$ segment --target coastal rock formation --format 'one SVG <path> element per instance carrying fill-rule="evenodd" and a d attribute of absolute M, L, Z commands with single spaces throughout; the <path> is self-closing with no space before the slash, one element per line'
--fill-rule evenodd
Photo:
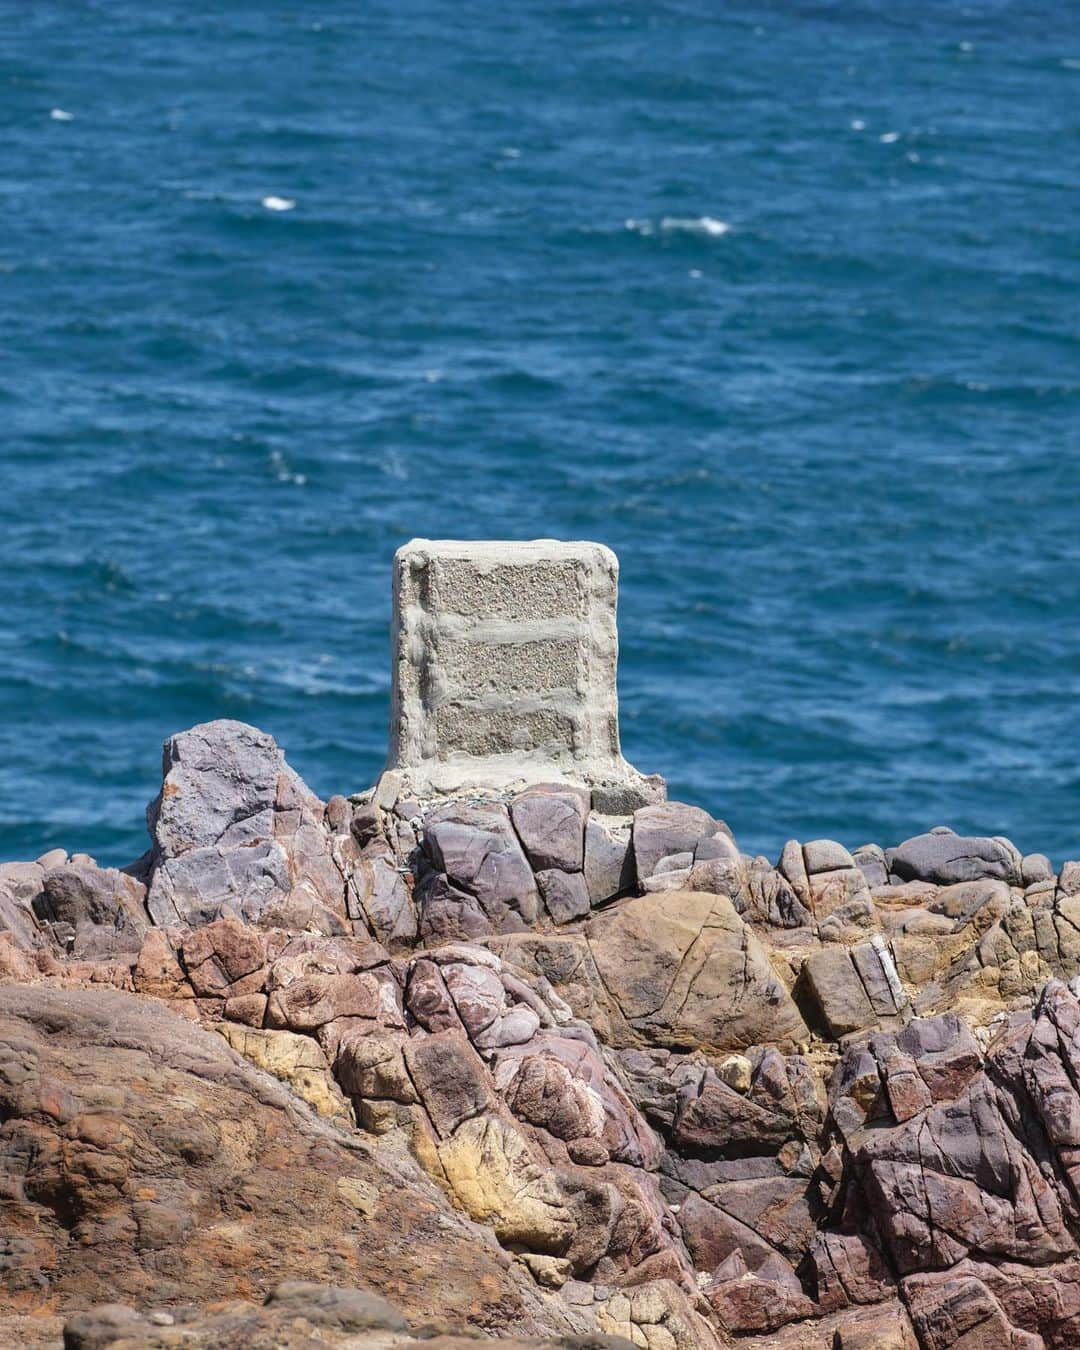
<path fill-rule="evenodd" d="M 40 1301 L 59 1308 L 127 1300 L 138 1304 L 206 1302 L 270 1290 L 284 1278 L 314 1278 L 387 1292 L 410 1315 L 448 1317 L 460 1324 L 529 1329 L 537 1327 L 509 1265 L 404 1158 L 382 1151 L 378 1159 L 359 1135 L 326 1124 L 278 1079 L 249 1065 L 220 1037 L 153 1000 L 112 990 L 7 985 L 0 987 L 0 1202 L 4 1247 L 0 1308 L 24 1312 Z M 454 1281 L 434 1288 L 430 1270 L 443 1261 L 453 1265 Z"/>
<path fill-rule="evenodd" d="M 147 819 L 153 843 L 147 862 L 147 908 L 155 923 L 204 923 L 228 913 L 249 921 L 302 918 L 332 931 L 344 931 L 344 878 L 332 851 L 322 805 L 291 770 L 271 736 L 236 722 L 213 722 L 171 737 L 164 747 L 162 791 L 148 809 Z"/>
<path fill-rule="evenodd" d="M 206 1312 L 190 1309 L 142 1313 L 123 1305 L 103 1305 L 71 1318 L 63 1325 L 65 1350 L 128 1350 L 135 1345 L 150 1350 L 163 1350 L 181 1344 L 194 1350 L 277 1350 L 281 1347 L 338 1346 L 353 1350 L 385 1350 L 389 1346 L 422 1346 L 427 1350 L 466 1350 L 476 1342 L 460 1335 L 432 1333 L 428 1326 L 412 1330 L 395 1307 L 364 1290 L 323 1285 L 307 1281 L 283 1281 L 260 1303 L 237 1299 Z M 501 1342 L 507 1350 L 625 1350 L 633 1343 L 616 1336 L 595 1335 L 586 1337 L 571 1334 L 536 1337 L 509 1336 Z"/>
<path fill-rule="evenodd" d="M 121 871 L 60 851 L 0 870 L 0 1338 L 27 1345 L 400 1345 L 422 1336 L 450 1347 L 465 1329 L 546 1345 L 629 1343 L 652 1350 L 1071 1346 L 1080 1343 L 1080 867 L 939 828 L 890 848 L 790 841 L 775 862 L 742 854 L 724 822 L 687 803 L 595 803 L 584 787 L 557 781 L 424 800 L 387 789 L 319 802 L 268 735 L 238 723 L 218 721 L 169 739 L 147 856 Z"/>

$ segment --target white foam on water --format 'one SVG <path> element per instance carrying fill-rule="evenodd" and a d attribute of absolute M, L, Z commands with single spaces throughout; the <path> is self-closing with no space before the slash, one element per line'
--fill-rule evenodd
<path fill-rule="evenodd" d="M 261 204 L 265 209 L 278 212 L 284 212 L 289 211 L 295 208 L 296 204 L 295 200 L 277 196 L 269 195 L 261 199 Z"/>
<path fill-rule="evenodd" d="M 74 120 L 74 114 L 60 108 L 52 108 L 49 115 L 51 120 L 62 122 L 70 122 Z"/>
<path fill-rule="evenodd" d="M 729 224 L 719 219 L 708 216 L 704 216 L 696 218 L 663 217 L 660 223 L 661 229 L 665 231 L 681 231 L 703 234 L 712 237 L 719 237 L 725 235 L 730 229 Z"/>
<path fill-rule="evenodd" d="M 1072 58 L 1063 58 L 1060 63 L 1063 68 L 1071 70 L 1080 70 L 1080 59 Z"/>
<path fill-rule="evenodd" d="M 900 132 L 888 132 L 881 135 L 879 139 L 881 143 L 886 144 L 894 143 L 900 139 Z"/>
<path fill-rule="evenodd" d="M 299 486 L 304 486 L 307 481 L 306 475 L 293 471 L 280 450 L 274 450 L 270 452 L 269 458 L 271 469 L 277 481 L 283 483 L 289 483 Z"/>
<path fill-rule="evenodd" d="M 851 129 L 855 131 L 861 131 L 866 129 L 866 122 L 862 119 L 853 119 L 850 124 Z"/>
<path fill-rule="evenodd" d="M 650 237 L 656 234 L 658 230 L 665 233 L 687 233 L 703 235 L 710 237 L 720 237 L 728 233 L 731 227 L 727 222 L 708 216 L 691 218 L 673 217 L 662 217 L 658 223 L 648 219 L 627 218 L 624 222 L 624 228 L 645 237 Z"/>

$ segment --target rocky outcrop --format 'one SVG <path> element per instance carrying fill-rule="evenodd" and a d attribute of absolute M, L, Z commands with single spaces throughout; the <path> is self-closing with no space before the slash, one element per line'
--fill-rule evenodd
<path fill-rule="evenodd" d="M 790 841 L 775 862 L 742 854 L 726 825 L 694 805 L 658 801 L 617 816 L 618 799 L 555 782 L 431 801 L 402 798 L 399 785 L 320 803 L 265 734 L 222 721 L 171 738 L 147 856 L 120 872 L 59 851 L 0 869 L 0 1340 L 46 1344 L 77 1344 L 399 1344 L 441 1328 L 546 1338 L 617 1336 L 648 1350 L 1017 1346 L 1063 1348 L 1080 1340 L 1080 867 L 940 828 L 891 848 Z"/>
<path fill-rule="evenodd" d="M 333 852 L 322 805 L 288 766 L 272 737 L 242 723 L 218 720 L 170 737 L 164 748 L 162 789 L 146 813 L 153 844 L 147 861 L 148 909 L 155 922 L 201 924 L 230 913 L 249 922 L 301 914 L 324 930 L 344 931 L 345 881 Z"/>
<path fill-rule="evenodd" d="M 144 904 L 146 889 L 139 881 L 121 872 L 85 864 L 70 864 L 45 871 L 40 896 L 35 903 L 36 913 L 49 925 L 58 944 L 75 956 L 85 958 L 111 955 L 117 952 L 137 951 L 148 925 Z"/>
<path fill-rule="evenodd" d="M 422 1344 L 426 1350 L 466 1350 L 473 1342 L 462 1336 L 434 1333 L 428 1325 L 413 1329 L 392 1305 L 365 1290 L 292 1280 L 280 1283 L 261 1304 L 238 1299 L 206 1311 L 189 1308 L 174 1310 L 162 1308 L 143 1313 L 124 1305 L 111 1304 L 93 1308 L 68 1319 L 63 1326 L 64 1350 L 131 1350 L 136 1346 L 149 1350 L 165 1350 L 178 1344 L 198 1350 L 278 1350 L 282 1347 L 336 1346 L 356 1350 L 385 1350 L 389 1346 L 407 1347 Z M 527 1338 L 512 1335 L 501 1340 L 506 1350 L 629 1350 L 629 1340 L 601 1334 L 587 1337 L 570 1334 Z"/>
<path fill-rule="evenodd" d="M 945 886 L 965 882 L 992 879 L 1021 884 L 1022 860 L 1018 851 L 1007 839 L 961 837 L 944 827 L 908 840 L 884 855 L 890 876 L 902 881 L 923 881 Z"/>
<path fill-rule="evenodd" d="M 151 1000 L 105 989 L 78 990 L 10 985 L 0 988 L 0 1211 L 5 1242 L 0 1311 L 20 1311 L 35 1300 L 63 1309 L 125 1299 L 138 1304 L 207 1302 L 273 1288 L 284 1278 L 318 1278 L 387 1292 L 409 1315 L 451 1317 L 461 1325 L 536 1328 L 508 1264 L 405 1159 L 387 1153 L 378 1161 L 359 1136 L 327 1126 L 277 1079 L 248 1065 L 224 1040 Z M 444 1261 L 454 1269 L 454 1281 L 433 1287 L 430 1271 Z"/>

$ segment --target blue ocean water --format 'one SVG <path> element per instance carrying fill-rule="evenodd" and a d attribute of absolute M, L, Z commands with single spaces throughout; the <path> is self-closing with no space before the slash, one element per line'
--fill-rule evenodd
<path fill-rule="evenodd" d="M 1012 836 L 1022 848 L 1080 857 L 1080 9 L 1063 3 L 635 3 L 371 0 L 363 5 L 44 0 L 5 11 L 0 59 L 0 858 L 32 857 L 57 843 L 119 865 L 141 853 L 165 735 L 200 720 L 229 715 L 265 726 L 320 795 L 370 784 L 386 750 L 390 556 L 408 536 L 595 538 L 621 555 L 622 727 L 627 758 L 728 820 L 744 848 L 775 854 L 788 836 L 891 843 L 934 823 Z"/>

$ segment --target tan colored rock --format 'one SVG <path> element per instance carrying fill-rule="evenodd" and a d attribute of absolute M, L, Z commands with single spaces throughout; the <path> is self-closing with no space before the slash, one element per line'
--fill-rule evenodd
<path fill-rule="evenodd" d="M 737 1092 L 744 1094 L 749 1090 L 751 1084 L 753 1069 L 750 1060 L 741 1055 L 732 1055 L 725 1058 L 717 1068 L 718 1077 Z"/>
<path fill-rule="evenodd" d="M 606 1333 L 620 1336 L 645 1350 L 719 1350 L 723 1343 L 720 1337 L 697 1311 L 687 1293 L 671 1280 L 658 1280 L 650 1283 L 616 1292 L 597 1309 L 597 1325 Z"/>
<path fill-rule="evenodd" d="M 881 939 L 861 944 L 850 947 L 827 946 L 811 954 L 802 965 L 799 988 L 805 992 L 806 1004 L 814 1010 L 813 1018 L 833 1040 L 853 1032 L 895 1022 L 907 1009 L 907 997 L 899 980 L 891 954 Z"/>
<path fill-rule="evenodd" d="M 522 1262 L 530 1272 L 537 1283 L 547 1288 L 556 1289 L 562 1288 L 571 1276 L 571 1263 L 564 1258 L 525 1252 L 521 1258 Z"/>
<path fill-rule="evenodd" d="M 325 1056 L 315 1039 L 281 1030 L 265 1030 L 227 1022 L 216 1024 L 215 1030 L 247 1060 L 285 1082 L 321 1115 L 352 1123 L 352 1113 L 331 1072 Z"/>
<path fill-rule="evenodd" d="M 700 892 L 677 891 L 631 899 L 591 919 L 585 928 L 589 950 L 607 996 L 639 1042 L 716 1052 L 737 1050 L 762 1041 L 788 1045 L 808 1039 L 808 1029 L 788 993 L 772 969 L 760 943 L 726 897 Z"/>
<path fill-rule="evenodd" d="M 464 1121 L 451 1136 L 437 1144 L 438 1160 L 451 1192 L 472 1219 L 492 1225 L 501 1242 L 519 1244 L 529 1251 L 561 1255 L 569 1248 L 577 1226 L 573 1209 L 550 1170 L 540 1164 L 519 1129 L 497 1115 L 478 1115 Z"/>

